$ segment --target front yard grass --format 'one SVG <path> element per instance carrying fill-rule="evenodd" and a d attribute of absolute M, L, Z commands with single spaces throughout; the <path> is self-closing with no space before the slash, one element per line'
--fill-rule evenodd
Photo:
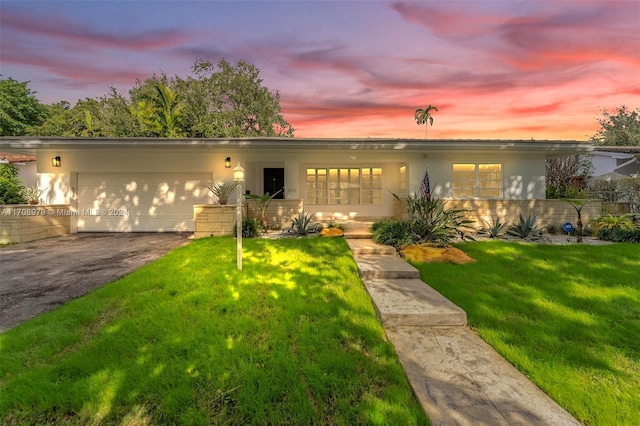
<path fill-rule="evenodd" d="M 424 281 L 467 312 L 470 325 L 493 347 L 581 422 L 590 425 L 640 425 L 640 247 L 636 244 L 618 244 L 602 246 L 521 244 L 496 241 L 457 245 L 477 262 L 465 265 L 413 263 L 419 270 Z"/>
<path fill-rule="evenodd" d="M 235 240 L 228 238 L 209 238 L 195 241 L 109 285 L 49 313 L 40 316 L 0 335 L 0 424 L 115 424 L 134 425 L 157 424 L 395 424 L 428 424 L 428 420 L 413 395 L 391 343 L 387 342 L 369 297 L 359 279 L 346 243 L 341 239 L 252 239 L 244 241 L 244 272 L 236 271 Z"/>

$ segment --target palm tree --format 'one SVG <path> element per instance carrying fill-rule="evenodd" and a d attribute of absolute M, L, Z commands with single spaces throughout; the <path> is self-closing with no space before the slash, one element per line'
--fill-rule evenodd
<path fill-rule="evenodd" d="M 418 108 L 415 112 L 414 117 L 416 121 L 417 125 L 425 124 L 425 140 L 427 137 L 427 133 L 428 125 L 433 125 L 433 118 L 430 113 L 431 110 L 438 111 L 438 108 L 429 104 L 425 109 Z"/>
<path fill-rule="evenodd" d="M 139 102 L 136 109 L 133 111 L 136 116 L 143 127 L 150 135 L 173 138 L 184 136 L 184 132 L 181 127 L 182 117 L 182 109 L 183 105 L 177 94 L 168 87 L 160 83 L 156 84 L 156 98 L 151 100 L 144 100 Z"/>

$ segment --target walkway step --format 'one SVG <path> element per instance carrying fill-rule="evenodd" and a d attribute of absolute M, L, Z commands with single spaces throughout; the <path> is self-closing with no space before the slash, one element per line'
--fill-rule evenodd
<path fill-rule="evenodd" d="M 419 279 L 367 279 L 363 281 L 375 305 L 384 327 L 393 326 L 463 326 L 467 324 L 467 318 L 465 312 Z"/>
<path fill-rule="evenodd" d="M 367 255 L 396 255 L 396 250 L 391 246 L 383 245 L 375 243 L 369 239 L 370 240 L 366 240 L 359 239 L 355 240 L 348 240 L 347 242 L 354 256 Z"/>
<path fill-rule="evenodd" d="M 465 327 L 402 327 L 385 327 L 388 338 L 393 344 L 413 389 L 430 419 L 432 425 L 581 425 L 574 418 L 504 359 L 498 353 L 471 330 Z"/>
<path fill-rule="evenodd" d="M 371 232 L 365 231 L 349 231 L 347 230 L 344 234 L 345 239 L 350 239 L 369 240 L 371 239 L 373 235 Z"/>
<path fill-rule="evenodd" d="M 396 255 L 361 255 L 354 258 L 357 265 L 360 276 L 363 280 L 367 279 L 384 278 L 396 279 L 397 278 L 420 278 L 419 271 Z"/>

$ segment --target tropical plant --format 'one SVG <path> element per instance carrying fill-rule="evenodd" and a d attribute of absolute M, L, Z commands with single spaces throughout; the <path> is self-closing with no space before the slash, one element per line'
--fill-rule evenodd
<path fill-rule="evenodd" d="M 537 215 L 532 216 L 528 215 L 526 219 L 523 217 L 522 213 L 519 213 L 519 222 L 513 224 L 508 228 L 507 233 L 509 235 L 518 237 L 524 239 L 529 239 L 534 240 L 540 238 L 542 234 L 542 228 L 537 226 Z"/>
<path fill-rule="evenodd" d="M 311 233 L 319 231 L 319 225 L 312 225 L 311 223 L 316 213 L 311 214 L 302 210 L 299 216 L 293 218 L 291 228 L 293 232 L 301 236 L 305 236 Z"/>
<path fill-rule="evenodd" d="M 428 125 L 433 125 L 433 118 L 430 112 L 431 110 L 438 111 L 438 108 L 429 104 L 425 109 L 418 108 L 415 112 L 414 117 L 416 121 L 417 125 L 425 124 L 425 140 L 427 137 L 427 133 Z"/>
<path fill-rule="evenodd" d="M 577 243 L 583 243 L 583 234 L 584 229 L 583 225 L 581 212 L 584 207 L 589 201 L 588 199 L 566 199 L 562 201 L 567 202 L 573 206 L 577 213 L 577 224 L 576 229 Z M 582 191 L 580 191 L 580 195 L 583 196 Z"/>
<path fill-rule="evenodd" d="M 604 215 L 600 216 L 594 220 L 594 229 L 596 233 L 601 229 L 605 228 L 608 230 L 630 230 L 635 227 L 633 219 L 634 215 L 630 213 L 621 215 L 613 215 L 609 213 L 605 213 Z"/>
<path fill-rule="evenodd" d="M 36 186 L 24 187 L 21 192 L 23 196 L 27 203 L 32 205 L 36 205 L 40 203 L 40 198 L 44 191 Z"/>
<path fill-rule="evenodd" d="M 492 216 L 492 222 L 489 222 L 483 219 L 481 220 L 487 225 L 477 231 L 479 232 L 477 233 L 486 235 L 490 238 L 498 238 L 506 233 L 510 222 L 501 222 L 499 215 L 494 218 Z"/>
<path fill-rule="evenodd" d="M 470 224 L 474 222 L 465 218 L 464 213 L 465 209 L 446 208 L 446 201 L 439 199 L 433 199 L 428 197 L 410 196 L 407 199 L 407 210 L 409 226 L 416 242 L 430 242 L 448 245 L 455 237 L 461 237 L 464 239 L 473 239 L 464 235 L 464 228 L 471 228 Z M 399 199 L 394 193 L 395 199 Z"/>
<path fill-rule="evenodd" d="M 137 103 L 137 108 L 133 111 L 143 127 L 149 132 L 151 136 L 159 136 L 173 138 L 185 136 L 181 126 L 183 103 L 181 102 L 177 93 L 162 83 L 157 83 L 155 87 L 156 91 L 156 96 L 150 100 L 143 100 Z"/>
<path fill-rule="evenodd" d="M 373 234 L 372 238 L 375 243 L 392 246 L 397 249 L 401 249 L 406 246 L 411 244 L 415 244 L 416 240 L 408 222 L 389 219 L 384 219 L 379 221 L 374 222 L 371 228 Z"/>
<path fill-rule="evenodd" d="M 227 205 L 229 198 L 238 185 L 234 182 L 223 182 L 221 183 L 215 183 L 212 185 L 206 187 L 218 198 L 218 202 L 222 205 Z"/>
<path fill-rule="evenodd" d="M 260 221 L 263 231 L 268 231 L 268 225 L 267 221 L 266 214 L 267 209 L 272 201 L 282 190 L 282 189 L 276 192 L 272 195 L 268 192 L 261 196 L 250 194 L 246 195 L 246 198 L 249 199 L 254 200 L 257 204 L 260 211 Z"/>

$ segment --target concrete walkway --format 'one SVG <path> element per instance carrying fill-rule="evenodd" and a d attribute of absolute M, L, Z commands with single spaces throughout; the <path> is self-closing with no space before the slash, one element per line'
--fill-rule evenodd
<path fill-rule="evenodd" d="M 492 348 L 467 327 L 466 313 L 420 280 L 418 271 L 399 257 L 391 247 L 378 245 L 367 239 L 348 239 L 362 279 L 374 303 L 389 339 L 393 344 L 413 389 L 433 425 L 580 425 L 575 419 L 504 359 Z"/>

